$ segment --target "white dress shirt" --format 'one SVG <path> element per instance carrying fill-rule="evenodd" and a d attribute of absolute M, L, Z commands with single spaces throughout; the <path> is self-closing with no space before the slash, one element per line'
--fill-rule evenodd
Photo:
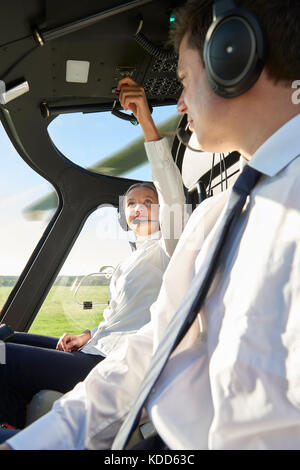
<path fill-rule="evenodd" d="M 250 165 L 263 173 L 263 177 L 252 193 L 238 225 L 231 234 L 231 243 L 222 272 L 215 281 L 203 308 L 192 326 L 169 360 L 148 402 L 147 409 L 160 435 L 171 449 L 300 449 L 300 320 L 300 175 L 299 140 L 300 114 L 287 123 L 262 145 L 252 157 Z M 94 368 L 86 379 L 56 403 L 48 414 L 8 441 L 14 449 L 109 449 L 115 436 L 131 405 L 150 361 L 153 350 L 157 348 L 167 324 L 179 305 L 195 273 L 205 265 L 206 255 L 228 197 L 229 190 L 205 201 L 192 214 L 165 273 L 161 290 L 157 300 L 151 307 L 152 320 L 134 335 L 127 335 L 125 344 Z"/>
<path fill-rule="evenodd" d="M 126 334 L 135 332 L 150 321 L 150 306 L 158 296 L 162 281 L 162 276 L 183 230 L 184 205 L 185 201 L 182 182 L 180 173 L 172 158 L 167 139 L 162 139 L 145 145 L 152 172 L 153 181 L 157 190 L 160 204 L 159 216 L 161 230 L 148 236 L 137 236 L 136 243 L 136 250 L 118 265 L 112 276 L 109 288 L 110 294 L 109 306 L 103 311 L 103 321 L 91 331 L 91 340 L 80 350 L 84 353 L 100 355 L 105 357 L 115 349 L 120 348 Z M 169 207 L 175 208 L 176 216 L 176 226 L 172 233 L 169 226 Z"/>
<path fill-rule="evenodd" d="M 136 244 L 136 250 L 128 257 L 117 266 L 112 276 L 109 288 L 110 296 L 110 301 L 108 306 L 103 313 L 103 319 L 97 327 L 91 331 L 91 338 L 85 346 L 81 348 L 81 352 L 91 354 L 106 356 L 120 346 L 126 334 L 135 332 L 150 321 L 150 307 L 158 295 L 162 281 L 162 276 L 169 262 L 169 257 L 162 245 L 160 231 L 150 236 L 141 237 L 137 237 Z"/>
<path fill-rule="evenodd" d="M 160 435 L 171 449 L 300 449 L 300 224 L 300 145 L 299 140 L 300 114 L 275 133 L 252 157 L 250 166 L 262 172 L 264 176 L 252 193 L 238 225 L 231 234 L 225 263 L 220 276 L 216 279 L 203 308 L 200 313 L 201 329 L 198 318 L 168 363 L 148 404 L 148 411 Z M 203 226 L 204 234 L 202 248 L 195 260 L 195 273 L 205 266 L 206 255 L 216 231 L 218 220 L 213 228 Z M 203 220 L 201 205 L 188 224 L 185 237 L 191 239 L 198 236 L 198 226 Z M 219 210 L 227 198 L 227 193 L 218 198 Z M 179 244 L 177 254 L 185 249 Z"/>

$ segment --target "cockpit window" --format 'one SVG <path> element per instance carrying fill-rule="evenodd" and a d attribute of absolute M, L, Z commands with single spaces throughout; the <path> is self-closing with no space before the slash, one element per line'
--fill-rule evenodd
<path fill-rule="evenodd" d="M 25 266 L 31 254 L 43 233 L 56 208 L 54 199 L 54 205 L 40 217 L 26 212 L 27 208 L 33 203 L 53 191 L 51 185 L 25 163 L 19 156 L 8 137 L 1 123 L 0 126 L 0 164 L 1 168 L 0 177 L 0 209 L 1 219 L 0 242 L 0 311 L 14 285 Z"/>
<path fill-rule="evenodd" d="M 152 180 L 151 173 L 144 148 L 144 142 L 142 130 L 139 125 L 134 125 L 113 115 L 109 112 L 91 113 L 86 114 L 80 113 L 59 115 L 48 127 L 49 134 L 54 144 L 68 159 L 84 168 L 91 169 L 96 172 L 110 175 L 143 180 Z M 176 110 L 176 105 L 163 107 L 157 107 L 153 109 L 153 118 L 161 133 L 173 137 L 180 117 Z"/>
<path fill-rule="evenodd" d="M 14 148 L 0 123 L 0 160 L 1 164 L 0 185 L 0 206 L 2 227 L 0 233 L 0 312 L 54 214 L 58 206 L 58 199 L 54 188 L 44 179 L 26 164 Z M 48 128 L 49 134 L 55 146 L 70 160 L 82 167 L 100 173 L 127 178 L 148 181 L 152 178 L 145 151 L 143 134 L 140 125 L 135 126 L 107 112 L 103 113 L 83 114 L 78 113 L 61 115 L 51 122 Z M 90 266 L 88 262 L 91 246 L 94 245 L 93 263 L 95 259 L 95 253 L 102 253 L 99 247 L 105 246 L 104 252 L 115 254 L 121 243 L 119 239 L 114 242 L 114 235 L 108 234 L 109 241 L 95 239 L 95 244 L 91 243 L 90 237 L 97 237 L 98 232 L 93 221 L 97 220 L 97 214 L 101 212 L 101 222 L 106 209 L 100 209 L 89 217 L 77 242 L 57 278 L 42 307 L 37 319 L 32 326 L 33 331 L 44 334 L 42 323 L 46 311 L 47 323 L 47 334 L 57 334 L 49 328 L 48 313 L 53 310 L 54 292 L 57 311 L 68 323 L 70 328 L 75 331 L 80 330 L 83 321 L 98 324 L 99 311 L 107 301 L 107 287 L 99 273 L 104 266 L 115 267 L 118 260 L 99 257 L 95 266 Z M 170 137 L 171 142 L 180 118 L 175 106 L 153 108 L 153 117 L 162 134 Z M 94 295 L 90 299 L 90 292 L 94 287 L 95 282 L 100 282 L 104 300 Z M 89 319 L 82 315 L 83 305 L 86 300 L 93 302 L 93 310 L 89 312 Z M 111 220 L 116 218 L 116 209 L 110 206 L 107 216 L 110 229 L 115 226 Z M 124 247 L 120 256 L 130 253 L 130 244 L 127 239 L 122 241 Z M 59 307 L 57 307 L 58 295 L 68 292 L 70 296 L 70 305 L 59 297 Z M 69 290 L 81 282 L 77 293 Z M 79 323 L 72 313 L 78 310 Z M 110 242 L 115 244 L 113 248 L 107 249 Z M 100 234 L 104 233 L 102 224 Z"/>

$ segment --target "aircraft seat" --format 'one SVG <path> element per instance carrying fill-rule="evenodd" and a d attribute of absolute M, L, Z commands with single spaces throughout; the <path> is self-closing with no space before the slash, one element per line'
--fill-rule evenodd
<path fill-rule="evenodd" d="M 186 148 L 182 162 L 181 173 L 184 186 L 186 190 L 186 195 L 187 203 L 191 205 L 192 210 L 205 199 L 222 191 L 233 185 L 237 177 L 240 170 L 240 154 L 236 150 L 225 155 L 199 151 L 199 145 L 195 134 L 193 133 L 190 138 L 189 143 L 189 147 Z"/>
<path fill-rule="evenodd" d="M 51 410 L 53 403 L 58 399 L 63 396 L 63 393 L 52 390 L 42 390 L 35 394 L 32 399 L 29 405 L 28 404 L 26 425 L 29 425 Z"/>

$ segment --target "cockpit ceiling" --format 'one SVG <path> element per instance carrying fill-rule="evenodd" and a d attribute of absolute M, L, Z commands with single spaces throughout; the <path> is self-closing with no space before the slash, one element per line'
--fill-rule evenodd
<path fill-rule="evenodd" d="M 176 77 L 176 58 L 172 51 L 166 50 L 165 44 L 168 36 L 170 12 L 180 1 L 148 0 L 123 1 L 119 0 L 87 0 L 83 1 L 57 0 L 40 1 L 36 0 L 11 0 L 2 5 L 0 19 L 0 79 L 8 91 L 27 82 L 30 91 L 11 101 L 7 106 L 13 109 L 17 106 L 28 106 L 28 110 L 39 107 L 43 116 L 50 119 L 58 113 L 78 111 L 109 110 L 115 98 L 114 90 L 119 79 L 125 75 L 129 75 L 144 86 L 149 97 L 154 105 L 170 104 L 175 102 L 180 92 L 180 86 Z M 139 27 L 141 36 L 134 37 Z"/>

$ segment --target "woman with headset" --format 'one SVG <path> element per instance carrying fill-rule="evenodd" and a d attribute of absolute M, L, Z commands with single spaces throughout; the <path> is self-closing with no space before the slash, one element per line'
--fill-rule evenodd
<path fill-rule="evenodd" d="M 50 389 L 65 393 L 85 378 L 93 367 L 111 353 L 122 348 L 128 334 L 135 332 L 150 320 L 150 308 L 158 296 L 164 272 L 182 231 L 185 220 L 185 201 L 181 177 L 180 173 L 172 158 L 167 139 L 160 136 L 151 116 L 144 89 L 128 77 L 118 83 L 120 102 L 125 110 L 131 110 L 137 118 L 144 132 L 146 152 L 151 166 L 154 185 L 149 183 L 136 184 L 130 187 L 121 199 L 120 210 L 121 223 L 125 222 L 134 233 L 136 240 L 136 249 L 116 269 L 110 282 L 110 302 L 103 314 L 103 320 L 94 330 L 87 330 L 78 336 L 66 332 L 60 339 L 24 333 L 15 333 L 14 337 L 6 344 L 6 364 L 0 369 L 0 423 L 7 423 L 18 428 L 24 428 L 26 421 L 26 407 L 34 395 L 41 390 Z M 176 211 L 173 225 L 170 224 L 170 213 L 172 209 Z"/>

